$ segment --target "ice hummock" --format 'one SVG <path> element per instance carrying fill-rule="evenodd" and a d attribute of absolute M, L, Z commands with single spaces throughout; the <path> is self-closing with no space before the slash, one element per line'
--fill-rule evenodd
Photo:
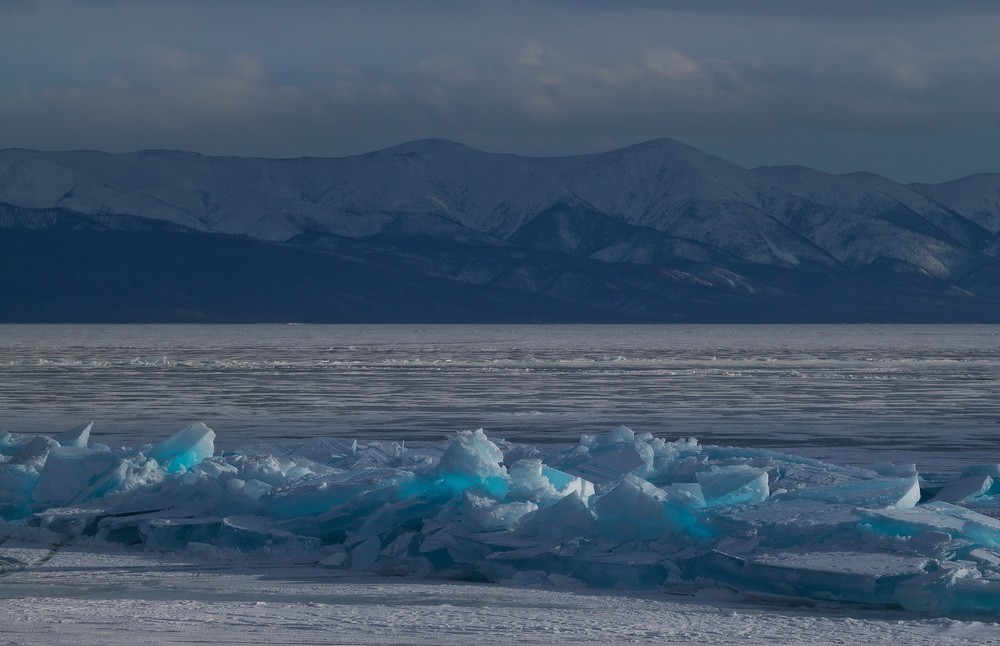
<path fill-rule="evenodd" d="M 99 541 L 150 550 L 250 559 L 287 560 L 386 575 L 491 581 L 530 585 L 694 591 L 706 587 L 725 587 L 755 594 L 942 613 L 999 613 L 1000 605 L 1000 477 L 996 465 L 972 465 L 950 481 L 923 482 L 912 466 L 878 465 L 871 470 L 838 466 L 776 452 L 702 445 L 692 439 L 669 441 L 622 427 L 567 447 L 526 446 L 491 440 L 483 430 L 458 432 L 443 443 L 415 447 L 396 442 L 367 442 L 321 439 L 297 445 L 268 444 L 215 455 L 213 430 L 196 422 L 156 446 L 114 449 L 89 442 L 90 423 L 51 437 L 2 434 L 0 438 L 0 512 L 8 529 L 28 525 L 53 532 L 62 543 Z"/>

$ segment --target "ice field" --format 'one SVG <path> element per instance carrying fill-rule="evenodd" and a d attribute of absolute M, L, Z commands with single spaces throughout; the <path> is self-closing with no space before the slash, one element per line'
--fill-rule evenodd
<path fill-rule="evenodd" d="M 499 636 L 523 643 L 691 642 L 990 643 L 1000 640 L 1000 454 L 996 448 L 1000 351 L 997 326 L 758 328 L 586 328 L 561 337 L 550 330 L 395 328 L 225 330 L 177 326 L 164 329 L 15 326 L 0 342 L 0 436 L 0 635 L 14 643 L 128 643 L 138 621 L 146 637 L 156 642 L 488 643 Z M 188 399 L 208 423 L 166 426 Z M 119 416 L 52 432 L 87 411 Z M 28 415 L 44 409 L 45 392 L 51 393 L 50 419 Z M 609 423 L 610 417 L 635 422 L 636 430 Z"/>
<path fill-rule="evenodd" d="M 0 436 L 0 508 L 7 536 L 38 544 L 140 546 L 149 552 L 195 554 L 205 559 L 225 561 L 237 556 L 266 562 L 313 563 L 326 568 L 414 578 L 508 583 L 533 587 L 663 590 L 683 593 L 723 589 L 801 600 L 896 608 L 934 614 L 997 616 L 1000 611 L 1000 492 L 1000 464 L 971 465 L 956 477 L 920 476 L 912 465 L 880 464 L 870 470 L 832 465 L 776 452 L 700 445 L 694 438 L 670 442 L 621 427 L 599 436 L 583 436 L 576 446 L 553 448 L 491 441 L 482 430 L 460 432 L 440 444 L 408 449 L 403 443 L 318 440 L 291 447 L 261 445 L 215 455 L 215 433 L 202 423 L 193 423 L 161 443 L 128 449 L 89 444 L 90 422 L 55 436 Z"/>

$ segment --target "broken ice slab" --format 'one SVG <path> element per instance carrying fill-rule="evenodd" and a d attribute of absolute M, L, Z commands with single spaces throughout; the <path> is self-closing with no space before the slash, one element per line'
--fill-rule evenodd
<path fill-rule="evenodd" d="M 376 536 L 371 536 L 350 549 L 350 560 L 351 568 L 355 570 L 367 570 L 377 561 L 382 547 L 380 539 Z"/>
<path fill-rule="evenodd" d="M 960 474 L 964 477 L 969 476 L 987 475 L 995 479 L 1000 480 L 1000 464 L 984 464 L 980 465 L 970 465 L 963 468 Z"/>
<path fill-rule="evenodd" d="M 596 484 L 606 484 L 647 467 L 648 462 L 640 447 L 631 443 L 622 443 L 593 450 L 567 461 L 561 468 L 567 472 L 580 477 Z"/>
<path fill-rule="evenodd" d="M 887 462 L 872 464 L 872 470 L 876 473 L 883 476 L 895 478 L 911 478 L 918 477 L 918 473 L 915 464 L 896 464 Z"/>
<path fill-rule="evenodd" d="M 975 544 L 991 548 L 1000 547 L 1000 521 L 968 509 L 944 502 L 931 502 L 912 509 L 900 510 L 863 510 L 862 514 L 866 525 L 881 533 L 904 536 L 914 536 L 928 531 L 941 532 L 956 537 L 968 540 Z"/>
<path fill-rule="evenodd" d="M 974 569 L 961 564 L 945 562 L 931 568 L 923 575 L 904 581 L 896 589 L 893 599 L 905 609 L 936 614 L 957 613 L 986 613 L 995 614 L 1000 605 L 1000 579 L 980 577 Z"/>
<path fill-rule="evenodd" d="M 853 551 L 815 551 L 811 552 L 779 552 L 757 556 L 744 562 L 738 573 L 738 582 L 741 587 L 770 593 L 834 601 L 879 605 L 896 604 L 898 600 L 895 595 L 897 586 L 908 580 L 926 573 L 932 562 L 929 558 Z"/>
<path fill-rule="evenodd" d="M 6 447 L 10 452 L 5 461 L 0 461 L 0 519 L 9 520 L 25 518 L 29 513 L 29 508 L 33 492 L 50 451 L 59 446 L 56 441 L 45 436 L 35 436 L 20 444 L 12 444 Z"/>
<path fill-rule="evenodd" d="M 532 502 L 512 502 L 486 505 L 479 508 L 468 510 L 465 515 L 465 524 L 473 531 L 486 531 L 508 527 L 516 523 L 527 514 L 538 509 L 538 505 Z"/>
<path fill-rule="evenodd" d="M 11 465 L 24 465 L 37 471 L 41 469 L 51 449 L 59 446 L 58 442 L 51 438 L 39 435 L 33 437 L 26 443 L 18 447 L 11 455 L 7 463 Z"/>
<path fill-rule="evenodd" d="M 932 608 L 918 608 L 922 610 L 929 610 L 939 614 L 956 612 L 961 613 L 988 613 L 995 616 L 1000 605 L 1000 578 L 974 578 L 972 575 L 956 579 L 947 594 L 951 603 Z"/>
<path fill-rule="evenodd" d="M 709 471 L 701 472 L 696 475 L 706 507 L 734 506 L 767 500 L 769 496 L 768 479 L 768 471 L 744 465 L 734 465 L 713 468 Z"/>
<path fill-rule="evenodd" d="M 481 480 L 493 477 L 506 477 L 506 469 L 500 465 L 504 459 L 503 454 L 497 446 L 487 438 L 482 428 L 475 431 L 461 431 L 451 438 L 449 446 L 438 462 L 437 469 L 439 474 L 446 475 L 461 475 Z"/>
<path fill-rule="evenodd" d="M 993 485 L 994 481 L 990 475 L 973 475 L 956 479 L 949 482 L 935 495 L 932 501 L 937 502 L 962 503 L 979 496 L 987 494 Z"/>
<path fill-rule="evenodd" d="M 32 493 L 38 477 L 38 472 L 26 465 L 8 464 L 0 464 L 0 519 L 7 520 L 13 520 L 26 517 L 29 512 L 28 507 L 31 500 Z"/>
<path fill-rule="evenodd" d="M 880 479 L 864 480 L 825 487 L 812 487 L 792 491 L 775 493 L 774 499 L 789 500 L 805 500 L 833 504 L 843 504 L 866 508 L 882 508 L 905 509 L 914 507 L 920 500 L 920 487 L 916 477 L 904 479 Z"/>
<path fill-rule="evenodd" d="M 97 523 L 104 518 L 114 514 L 106 508 L 83 508 L 67 507 L 49 509 L 33 515 L 29 521 L 32 526 L 40 527 L 69 538 L 73 538 L 81 536 L 92 536 L 96 533 Z"/>
<path fill-rule="evenodd" d="M 337 507 L 368 499 L 376 509 L 383 501 L 415 496 L 426 488 L 423 482 L 418 482 L 415 473 L 398 469 L 387 469 L 363 468 L 356 471 L 337 471 L 296 479 L 274 488 L 261 496 L 260 500 L 269 514 L 277 518 L 289 519 L 322 515 Z"/>
<path fill-rule="evenodd" d="M 93 420 L 76 426 L 58 435 L 54 438 L 62 447 L 72 447 L 85 448 L 89 440 L 89 436 L 93 426 Z"/>
<path fill-rule="evenodd" d="M 626 540 L 661 538 L 679 534 L 701 534 L 703 530 L 688 508 L 671 505 L 669 493 L 636 476 L 626 476 L 593 498 L 590 506 L 597 515 L 598 527 L 607 535 Z"/>
<path fill-rule="evenodd" d="M 148 457 L 157 461 L 168 472 L 178 472 L 189 468 L 197 464 L 214 453 L 214 443 L 215 433 L 203 423 L 197 422 L 186 427 L 163 442 L 153 447 L 148 453 Z"/>
<path fill-rule="evenodd" d="M 412 524 L 420 524 L 420 521 L 438 510 L 443 500 L 431 493 L 429 495 L 410 497 L 383 503 L 377 500 L 372 501 L 371 510 L 363 516 L 357 530 L 360 535 L 366 536 L 387 533 L 394 529 Z"/>
<path fill-rule="evenodd" d="M 317 554 L 322 546 L 318 539 L 297 535 L 274 527 L 272 522 L 265 518 L 254 516 L 231 516 L 223 519 L 218 531 L 217 545 L 223 548 L 237 550 L 241 552 L 267 551 L 272 554 L 279 552 L 286 554 L 294 551 L 303 554 Z"/>
<path fill-rule="evenodd" d="M 370 491 L 384 486 L 376 483 L 343 483 L 316 480 L 302 483 L 293 483 L 275 488 L 263 494 L 260 499 L 267 513 L 273 517 L 289 519 L 300 517 L 316 516 L 338 506 L 345 504 Z"/>
<path fill-rule="evenodd" d="M 353 456 L 357 449 L 358 445 L 357 441 L 338 438 L 316 438 L 290 450 L 285 454 L 304 457 L 320 463 L 326 463 L 342 459 L 348 456 Z"/>
<path fill-rule="evenodd" d="M 43 508 L 64 506 L 84 501 L 93 496 L 109 491 L 117 483 L 108 481 L 106 477 L 120 465 L 122 460 L 116 453 L 109 449 L 88 449 L 84 447 L 66 446 L 51 449 L 32 494 L 32 500 L 35 505 Z"/>
<path fill-rule="evenodd" d="M 218 540 L 223 521 L 221 517 L 185 518 L 165 518 L 159 517 L 141 521 L 137 526 L 138 531 L 143 543 L 154 549 L 162 551 L 173 551 L 186 549 L 192 543 L 218 544 Z"/>
<path fill-rule="evenodd" d="M 594 486 L 592 482 L 579 477 L 575 477 L 568 473 L 543 465 L 541 473 L 552 485 L 556 490 L 559 497 L 567 496 L 571 493 L 575 493 L 585 500 L 594 494 Z"/>
<path fill-rule="evenodd" d="M 571 570 L 573 577 L 598 588 L 637 589 L 647 589 L 661 586 L 665 582 L 671 565 L 662 554 L 647 552 L 629 552 L 595 555 L 584 559 Z"/>
<path fill-rule="evenodd" d="M 221 517 L 196 517 L 179 516 L 175 510 L 154 510 L 132 513 L 116 513 L 105 508 L 95 508 L 95 514 L 84 531 L 84 535 L 95 535 L 99 540 L 124 545 L 144 544 L 158 550 L 167 551 L 185 549 L 190 539 L 199 542 L 215 542 L 221 522 Z M 54 527 L 68 519 L 65 509 L 55 514 L 45 512 L 34 515 L 43 526 Z"/>
<path fill-rule="evenodd" d="M 731 536 L 752 535 L 765 539 L 773 548 L 787 548 L 824 543 L 832 544 L 841 543 L 850 544 L 858 539 L 860 516 L 857 507 L 841 504 L 825 504 L 803 499 L 785 499 L 772 497 L 767 503 L 748 507 L 736 508 L 714 508 L 702 517 L 702 523 L 719 536 Z"/>
<path fill-rule="evenodd" d="M 557 502 L 526 514 L 518 520 L 521 533 L 541 539 L 559 539 L 595 535 L 596 514 L 578 494 L 570 493 Z"/>
<path fill-rule="evenodd" d="M 595 493 L 594 484 L 577 476 L 547 466 L 539 459 L 524 459 L 516 462 L 509 468 L 509 479 L 508 496 L 516 499 L 549 500 L 553 501 L 574 493 L 586 500 Z"/>
<path fill-rule="evenodd" d="M 214 545 L 220 548 L 247 553 L 259 552 L 271 556 L 303 556 L 308 560 L 314 560 L 321 547 L 320 541 L 314 538 L 301 536 L 276 528 L 269 519 L 254 516 L 204 517 L 172 517 L 170 512 L 151 512 L 151 513 L 120 516 L 106 516 L 97 523 L 96 535 L 106 541 L 128 545 L 140 543 L 160 551 L 184 550 L 194 543 Z"/>

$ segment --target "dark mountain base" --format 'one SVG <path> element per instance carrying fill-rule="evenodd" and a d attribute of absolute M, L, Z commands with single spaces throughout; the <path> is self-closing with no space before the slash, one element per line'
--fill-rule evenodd
<path fill-rule="evenodd" d="M 864 273 L 804 273 L 751 264 L 741 268 L 736 281 L 718 279 L 718 267 L 691 263 L 668 266 L 612 264 L 559 254 L 495 247 L 484 248 L 389 239 L 349 240 L 332 236 L 306 245 L 273 244 L 240 237 L 169 230 L 77 230 L 61 228 L 0 229 L 0 322 L 220 322 L 374 322 L 449 323 L 472 322 L 522 323 L 647 322 L 1000 322 L 1000 302 L 936 292 L 938 286 L 905 282 L 888 291 Z"/>
<path fill-rule="evenodd" d="M 85 232 L 8 230 L 0 232 L 0 320 L 7 322 L 375 322 L 514 321 L 555 320 L 561 316 L 597 320 L 608 317 L 586 308 L 567 306 L 541 298 L 498 290 L 488 291 L 403 272 L 398 269 L 321 252 L 270 244 L 230 236 L 163 232 Z"/>

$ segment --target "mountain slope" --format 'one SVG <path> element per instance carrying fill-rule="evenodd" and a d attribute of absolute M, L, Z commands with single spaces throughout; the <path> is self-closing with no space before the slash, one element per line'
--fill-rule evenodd
<path fill-rule="evenodd" d="M 666 138 L 606 153 L 560 158 L 529 158 L 488 153 L 443 140 L 424 140 L 350 158 L 257 159 L 214 157 L 176 151 L 145 151 L 121 155 L 92 152 L 0 151 L 0 243 L 10 252 L 2 265 L 8 298 L 0 301 L 0 320 L 73 320 L 75 309 L 52 283 L 67 282 L 67 275 L 45 271 L 72 258 L 88 267 L 89 275 L 74 276 L 76 294 L 92 292 L 115 320 L 628 320 L 1000 320 L 1000 175 L 983 175 L 938 185 L 902 185 L 872 174 L 831 175 L 800 167 L 745 169 Z M 116 273 L 129 273 L 132 262 L 146 266 L 147 287 L 135 280 L 117 296 L 95 285 Z M 174 255 L 211 268 L 210 277 L 176 267 Z M 283 285 L 262 298 L 253 296 L 253 285 Z M 130 298 L 149 303 L 140 313 L 122 304 Z M 49 294 L 42 309 L 32 304 L 32 291 Z"/>

